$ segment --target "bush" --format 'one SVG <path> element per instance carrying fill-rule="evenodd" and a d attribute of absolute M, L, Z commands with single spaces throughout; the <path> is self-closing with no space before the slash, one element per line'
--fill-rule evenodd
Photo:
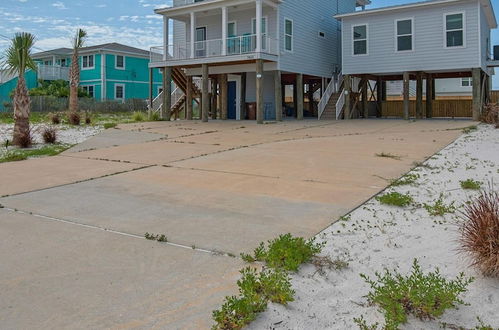
<path fill-rule="evenodd" d="M 141 122 L 145 120 L 145 115 L 141 112 L 134 112 L 132 115 L 132 120 L 136 122 Z"/>
<path fill-rule="evenodd" d="M 474 179 L 466 179 L 468 180 L 460 181 L 460 184 L 462 188 L 462 189 L 469 190 L 480 190 L 481 188 L 481 182 L 473 180 Z"/>
<path fill-rule="evenodd" d="M 493 104 L 487 104 L 484 108 L 480 121 L 487 124 L 493 124 L 498 125 L 499 123 L 499 105 Z"/>
<path fill-rule="evenodd" d="M 157 112 L 155 112 L 150 116 L 150 120 L 153 121 L 162 121 L 162 120 L 159 113 Z"/>
<path fill-rule="evenodd" d="M 472 261 L 472 265 L 480 270 L 484 275 L 489 276 L 499 277 L 499 193 L 492 191 L 483 191 L 480 196 L 466 205 L 462 215 L 463 220 L 460 226 L 460 235 L 461 251 L 469 255 Z"/>
<path fill-rule="evenodd" d="M 464 302 L 458 297 L 467 291 L 467 287 L 473 280 L 473 278 L 466 278 L 463 272 L 455 280 L 447 280 L 440 274 L 438 268 L 433 272 L 426 274 L 423 273 L 417 259 L 413 263 L 411 275 L 404 276 L 396 272 L 392 272 L 386 269 L 383 274 L 379 273 L 375 274 L 377 280 L 372 280 L 362 273 L 361 276 L 371 287 L 372 291 L 367 296 L 369 302 L 380 307 L 385 319 L 385 329 L 398 329 L 400 325 L 407 322 L 407 315 L 412 314 L 422 320 L 430 320 L 440 317 L 447 309 L 456 307 Z"/>
<path fill-rule="evenodd" d="M 81 117 L 79 113 L 77 112 L 69 112 L 68 115 L 68 123 L 71 125 L 80 125 L 81 119 Z"/>
<path fill-rule="evenodd" d="M 61 119 L 59 114 L 57 113 L 50 113 L 49 112 L 48 117 L 52 124 L 57 125 L 61 123 Z"/>
<path fill-rule="evenodd" d="M 85 113 L 85 115 L 84 120 L 86 125 L 90 125 L 92 121 L 91 119 L 91 115 L 89 113 Z"/>
<path fill-rule="evenodd" d="M 396 192 L 393 192 L 378 196 L 375 199 L 381 203 L 387 205 L 402 207 L 408 206 L 412 204 L 413 202 L 413 198 L 408 194 L 404 194 L 406 195 Z"/>
<path fill-rule="evenodd" d="M 31 128 L 24 133 L 20 134 L 17 140 L 17 145 L 22 148 L 28 148 L 32 146 L 33 142 L 33 138 Z"/>
<path fill-rule="evenodd" d="M 229 329 L 241 329 L 255 319 L 258 313 L 263 312 L 266 308 L 269 301 L 285 305 L 293 299 L 294 292 L 291 288 L 289 276 L 284 272 L 277 270 L 266 270 L 258 273 L 256 269 L 249 267 L 241 270 L 242 277 L 237 283 L 239 290 L 239 296 L 226 297 L 225 301 L 220 310 L 213 311 L 213 318 L 216 323 L 212 329 L 216 330 Z"/>
<path fill-rule="evenodd" d="M 57 138 L 57 131 L 55 128 L 51 127 L 45 127 L 43 130 L 41 136 L 42 134 L 43 141 L 47 144 L 53 144 L 56 142 Z"/>
<path fill-rule="evenodd" d="M 314 239 L 306 240 L 300 237 L 294 237 L 290 234 L 280 236 L 276 239 L 268 242 L 268 246 L 266 249 L 263 242 L 254 251 L 254 255 L 241 254 L 244 261 L 251 262 L 258 261 L 265 262 L 269 267 L 283 269 L 289 271 L 297 271 L 300 265 L 310 261 L 312 257 L 320 253 L 324 244 L 316 244 Z"/>

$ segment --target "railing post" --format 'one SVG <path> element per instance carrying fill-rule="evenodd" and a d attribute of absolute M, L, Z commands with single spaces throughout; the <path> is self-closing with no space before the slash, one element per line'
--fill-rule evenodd
<path fill-rule="evenodd" d="M 261 52 L 262 48 L 262 0 L 257 0 L 256 3 L 256 52 Z"/>
<path fill-rule="evenodd" d="M 195 48 L 196 28 L 196 17 L 194 12 L 191 12 L 190 15 L 190 47 L 191 52 L 190 56 L 191 58 L 195 58 Z"/>

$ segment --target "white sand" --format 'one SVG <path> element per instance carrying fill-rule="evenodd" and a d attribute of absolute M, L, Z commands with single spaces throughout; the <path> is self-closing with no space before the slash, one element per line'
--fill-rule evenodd
<path fill-rule="evenodd" d="M 326 276 L 317 275 L 314 265 L 307 265 L 291 278 L 296 293 L 295 301 L 286 307 L 274 304 L 254 322 L 250 325 L 249 329 L 356 329 L 353 318 L 363 315 L 369 324 L 377 322 L 384 324 L 383 316 L 375 307 L 367 305 L 365 296 L 371 289 L 360 277 L 362 273 L 374 278 L 374 272 L 397 267 L 404 273 L 410 270 L 414 258 L 418 258 L 425 272 L 438 267 L 443 275 L 452 279 L 461 272 L 476 278 L 463 298 L 471 306 L 462 306 L 457 310 L 449 310 L 438 320 L 423 322 L 411 317 L 403 329 L 439 329 L 442 322 L 470 329 L 478 326 L 477 315 L 488 325 L 499 328 L 499 279 L 485 278 L 474 270 L 468 267 L 468 260 L 457 252 L 458 238 L 457 226 L 459 211 L 454 214 L 447 214 L 443 217 L 431 217 L 423 207 L 400 208 L 384 206 L 374 199 L 351 213 L 351 219 L 335 223 L 318 236 L 318 241 L 323 239 L 328 242 L 322 254 L 335 259 L 339 257 L 348 258 L 350 263 L 348 269 L 328 271 Z M 471 178 L 483 182 L 485 186 L 494 181 L 497 190 L 499 182 L 499 130 L 488 126 L 480 126 L 478 131 L 463 136 L 425 163 L 433 168 L 419 167 L 410 173 L 418 173 L 420 177 L 416 185 L 394 187 L 387 190 L 410 194 L 417 203 L 433 203 L 443 192 L 446 204 L 454 203 L 460 210 L 464 202 L 477 194 L 477 192 L 461 190 L 460 181 Z"/>
<path fill-rule="evenodd" d="M 102 126 L 82 126 L 56 125 L 57 133 L 57 142 L 64 144 L 71 144 L 71 145 L 80 143 L 95 135 L 100 132 L 103 128 Z M 12 140 L 13 124 L 0 124 L 0 143 L 5 144 L 5 140 Z M 50 125 L 45 124 L 35 124 L 31 126 L 34 142 L 41 145 L 43 142 L 41 135 L 43 128 Z"/>

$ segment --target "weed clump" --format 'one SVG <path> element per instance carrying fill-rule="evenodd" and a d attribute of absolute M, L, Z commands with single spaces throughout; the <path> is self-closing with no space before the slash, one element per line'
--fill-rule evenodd
<path fill-rule="evenodd" d="M 461 251 L 469 255 L 472 261 L 472 265 L 480 270 L 484 275 L 489 276 L 499 277 L 499 193 L 495 191 L 483 191 L 479 197 L 473 200 L 465 206 L 462 216 L 463 221 L 460 225 L 460 237 Z"/>
<path fill-rule="evenodd" d="M 400 325 L 406 323 L 408 315 L 411 314 L 422 320 L 431 320 L 440 317 L 447 309 L 454 308 L 465 303 L 458 297 L 467 291 L 467 287 L 474 279 L 465 277 L 464 273 L 459 274 L 454 280 L 448 280 L 442 276 L 437 267 L 436 271 L 425 274 L 422 271 L 417 259 L 413 261 L 412 271 L 407 277 L 396 272 L 385 269 L 383 273 L 375 273 L 376 280 L 373 280 L 363 274 L 360 275 L 371 287 L 372 291 L 367 296 L 369 303 L 373 304 L 378 306 L 384 315 L 385 321 L 385 329 L 398 329 Z"/>
<path fill-rule="evenodd" d="M 168 242 L 166 235 L 158 235 L 147 233 L 145 233 L 144 237 L 148 240 L 156 241 L 161 242 Z"/>
<path fill-rule="evenodd" d="M 314 239 L 306 240 L 300 237 L 294 237 L 290 234 L 286 234 L 284 235 L 280 235 L 278 238 L 268 242 L 268 246 L 266 248 L 263 242 L 255 249 L 253 255 L 245 254 L 241 254 L 242 259 L 248 262 L 253 262 L 258 261 L 265 262 L 269 267 L 283 269 L 289 271 L 297 271 L 300 265 L 310 261 L 312 257 L 320 253 L 324 245 L 316 243 Z"/>
<path fill-rule="evenodd" d="M 220 309 L 213 311 L 213 320 L 217 323 L 211 328 L 214 330 L 237 329 L 241 329 L 255 319 L 258 313 L 263 312 L 266 308 L 269 301 L 285 305 L 289 302 L 293 301 L 294 291 L 292 290 L 289 276 L 284 272 L 280 270 L 266 270 L 259 272 L 255 269 L 249 267 L 241 270 L 242 277 L 237 283 L 239 290 L 239 296 L 227 297 L 224 303 Z"/>
<path fill-rule="evenodd" d="M 76 126 L 80 125 L 81 119 L 80 113 L 72 111 L 74 112 L 68 112 L 68 122 L 70 125 L 74 125 Z"/>
<path fill-rule="evenodd" d="M 408 174 L 399 179 L 392 180 L 391 182 L 391 186 L 396 186 L 411 185 L 415 183 L 420 177 L 420 175 L 418 174 Z"/>
<path fill-rule="evenodd" d="M 468 180 L 460 181 L 460 184 L 462 188 L 462 189 L 469 190 L 480 190 L 481 188 L 481 182 L 473 180 L 474 179 L 466 179 Z"/>
<path fill-rule="evenodd" d="M 42 132 L 42 136 L 43 140 L 46 144 L 54 144 L 57 140 L 57 130 L 53 127 L 48 126 L 50 127 L 45 127 Z"/>
<path fill-rule="evenodd" d="M 389 153 L 381 152 L 382 153 L 377 153 L 376 156 L 379 157 L 384 158 L 388 158 L 396 160 L 401 160 L 402 157 L 401 156 Z"/>
<path fill-rule="evenodd" d="M 378 195 L 375 199 L 381 203 L 386 205 L 402 207 L 408 206 L 412 204 L 413 202 L 413 197 L 408 194 L 403 194 L 396 192 L 392 192 L 379 196 Z"/>
<path fill-rule="evenodd" d="M 141 122 L 145 120 L 145 117 L 143 113 L 138 111 L 137 111 L 132 114 L 132 120 L 136 122 Z"/>
<path fill-rule="evenodd" d="M 104 129 L 108 129 L 115 128 L 117 125 L 117 123 L 104 123 L 103 125 Z"/>
<path fill-rule="evenodd" d="M 453 202 L 449 205 L 446 205 L 443 200 L 443 194 L 441 194 L 438 200 L 436 200 L 434 204 L 426 204 L 426 202 L 423 206 L 428 212 L 431 216 L 442 216 L 446 214 L 447 213 L 454 213 L 456 209 Z"/>
<path fill-rule="evenodd" d="M 61 123 L 61 119 L 59 114 L 57 113 L 50 113 L 49 112 L 48 117 L 52 124 L 57 125 Z"/>

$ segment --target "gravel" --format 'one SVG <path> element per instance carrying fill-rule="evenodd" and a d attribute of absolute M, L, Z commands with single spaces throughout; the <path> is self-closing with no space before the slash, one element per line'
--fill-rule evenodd
<path fill-rule="evenodd" d="M 97 134 L 104 129 L 102 126 L 79 126 L 57 125 L 57 142 L 63 144 L 67 144 L 71 145 L 78 144 Z M 6 140 L 12 141 L 13 128 L 14 124 L 0 124 L 0 142 L 3 146 Z M 37 144 L 43 144 L 43 140 L 41 134 L 44 128 L 50 126 L 46 124 L 34 124 L 31 125 L 34 141 Z"/>

